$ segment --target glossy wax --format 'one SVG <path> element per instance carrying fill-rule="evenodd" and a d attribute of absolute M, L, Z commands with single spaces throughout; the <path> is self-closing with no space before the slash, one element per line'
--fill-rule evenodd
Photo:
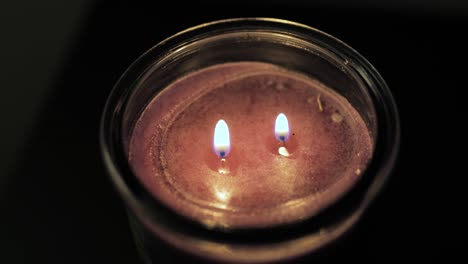
<path fill-rule="evenodd" d="M 129 150 L 129 162 L 135 174 L 155 198 L 178 213 L 209 226 L 220 226 L 229 228 L 266 227 L 295 222 L 312 216 L 334 202 L 351 188 L 362 174 L 372 156 L 373 142 L 367 126 L 359 114 L 346 99 L 316 80 L 267 63 L 237 62 L 216 65 L 188 74 L 168 86 L 150 102 L 137 121 L 131 138 Z M 224 165 L 213 150 L 213 135 L 216 122 L 223 118 L 229 127 L 231 139 L 231 150 Z M 279 113 L 284 113 L 289 121 L 290 137 L 283 145 L 275 138 L 274 129 L 275 119 Z M 280 155 L 279 147 L 284 147 L 290 156 Z M 220 172 L 221 166 L 226 166 L 230 172 L 226 174 Z"/>

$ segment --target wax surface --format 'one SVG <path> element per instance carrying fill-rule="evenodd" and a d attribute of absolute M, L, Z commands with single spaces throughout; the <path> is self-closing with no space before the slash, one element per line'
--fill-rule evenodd
<path fill-rule="evenodd" d="M 373 143 L 367 127 L 357 111 L 341 96 L 317 81 L 270 64 L 249 62 L 240 62 L 215 65 L 190 74 L 173 83 L 151 101 L 141 115 L 135 126 L 129 146 L 129 162 L 135 174 L 154 197 L 180 214 L 209 226 L 240 227 L 264 227 L 294 222 L 312 216 L 335 201 L 353 186 L 364 170 L 372 155 Z M 215 125 L 219 119 L 224 119 L 229 127 L 231 138 L 231 151 L 225 161 L 231 173 L 222 175 L 218 170 L 221 164 L 213 149 L 213 136 Z M 292 154 L 288 157 L 278 154 L 279 144 L 274 135 L 275 119 L 279 113 L 283 113 L 289 118 L 290 136 L 284 146 Z"/>

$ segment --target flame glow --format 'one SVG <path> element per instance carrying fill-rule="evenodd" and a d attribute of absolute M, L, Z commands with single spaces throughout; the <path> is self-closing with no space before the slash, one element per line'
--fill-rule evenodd
<path fill-rule="evenodd" d="M 230 199 L 231 199 L 232 193 L 225 188 L 226 187 L 221 187 L 221 188 L 215 185 L 213 190 L 214 194 L 215 197 L 217 201 L 215 204 L 218 208 L 224 209 L 228 208 Z"/>
<path fill-rule="evenodd" d="M 214 135 L 214 139 L 213 143 L 214 151 L 220 158 L 224 158 L 229 154 L 230 150 L 230 141 L 229 130 L 227 125 L 225 121 L 221 119 L 217 123 L 215 127 Z"/>
<path fill-rule="evenodd" d="M 231 195 L 229 191 L 224 190 L 218 191 L 220 190 L 215 190 L 215 195 L 219 201 L 224 202 L 228 202 L 230 198 Z"/>
<path fill-rule="evenodd" d="M 275 124 L 275 135 L 276 139 L 283 142 L 287 140 L 289 137 L 290 132 L 289 129 L 288 120 L 286 116 L 282 113 L 281 113 L 277 116 Z"/>

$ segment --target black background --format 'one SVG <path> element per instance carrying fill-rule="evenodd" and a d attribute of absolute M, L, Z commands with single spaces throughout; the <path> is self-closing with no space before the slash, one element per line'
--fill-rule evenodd
<path fill-rule="evenodd" d="M 118 78 L 134 59 L 159 41 L 185 28 L 213 20 L 233 17 L 252 16 L 277 17 L 307 24 L 338 37 L 361 53 L 380 71 L 393 93 L 400 111 L 402 134 L 400 157 L 394 172 L 384 190 L 352 233 L 347 237 L 325 258 L 325 262 L 397 262 L 411 260 L 435 263 L 450 262 L 464 255 L 462 251 L 467 244 L 464 220 L 461 215 L 467 207 L 464 202 L 466 154 L 462 128 L 466 120 L 461 91 L 466 88 L 466 53 L 468 42 L 464 39 L 468 29 L 467 6 L 450 0 L 445 5 L 435 1 L 406 4 L 402 1 L 371 3 L 359 1 L 354 4 L 295 1 L 250 2 L 246 1 L 223 3 L 208 1 L 188 4 L 110 1 L 101 1 L 89 5 L 75 35 L 67 42 L 70 48 L 61 61 L 59 70 L 37 113 L 31 116 L 34 120 L 28 134 L 2 136 L 2 141 L 19 140 L 25 145 L 16 154 L 15 161 L 1 172 L 2 187 L 0 197 L 0 263 L 139 263 L 123 207 L 107 176 L 99 154 L 98 129 L 100 115 L 107 96 Z M 23 93 L 34 92 L 34 87 L 2 87 L 0 91 L 3 103 L 17 88 Z M 13 119 L 21 101 L 12 109 L 5 109 Z M 35 69 L 24 67 L 24 78 Z M 2 122 L 2 130 L 8 130 L 9 125 Z M 11 25 L 14 32 L 16 22 L 13 18 Z M 62 12 L 52 8 L 48 12 Z"/>

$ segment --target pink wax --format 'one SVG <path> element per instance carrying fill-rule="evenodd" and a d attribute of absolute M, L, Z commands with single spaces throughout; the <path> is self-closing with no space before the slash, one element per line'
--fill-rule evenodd
<path fill-rule="evenodd" d="M 314 215 L 334 202 L 351 188 L 363 172 L 372 156 L 373 144 L 368 128 L 359 114 L 347 100 L 318 81 L 305 76 L 270 64 L 253 62 L 240 62 L 215 65 L 189 74 L 169 85 L 148 104 L 136 124 L 130 141 L 129 162 L 135 174 L 154 197 L 180 214 L 210 226 L 221 226 L 231 228 L 272 226 L 299 221 Z M 225 161 L 231 172 L 223 175 L 218 171 L 220 159 L 213 150 L 213 135 L 216 122 L 223 118 L 229 127 L 231 142 L 231 150 Z M 275 119 L 279 113 L 284 113 L 289 120 L 290 136 L 285 145 L 291 155 L 287 157 L 278 153 L 279 144 L 274 135 Z"/>

